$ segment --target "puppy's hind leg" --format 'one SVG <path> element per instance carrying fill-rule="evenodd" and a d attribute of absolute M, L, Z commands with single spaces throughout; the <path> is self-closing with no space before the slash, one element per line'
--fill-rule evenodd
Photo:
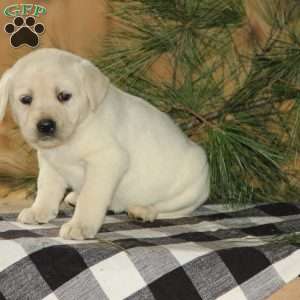
<path fill-rule="evenodd" d="M 136 205 L 134 206 L 130 206 L 128 209 L 128 217 L 131 219 L 136 220 L 140 219 L 144 221 L 145 222 L 153 222 L 156 218 L 158 213 L 156 209 L 152 206 L 142 206 Z"/>
<path fill-rule="evenodd" d="M 77 198 L 78 197 L 77 193 L 73 192 L 69 192 L 71 193 L 68 193 L 64 199 L 64 202 L 72 206 L 76 206 Z"/>
<path fill-rule="evenodd" d="M 144 222 L 152 222 L 156 219 L 167 219 L 178 218 L 186 216 L 190 214 L 193 210 L 197 208 L 200 204 L 196 203 L 192 205 L 187 206 L 186 207 L 184 201 L 186 201 L 186 206 L 189 203 L 188 198 L 186 198 L 185 192 L 181 199 L 175 198 L 171 200 L 164 202 L 159 202 L 153 205 L 149 206 L 142 206 L 136 205 L 128 207 L 128 218 L 135 220 L 141 220 Z M 182 202 L 178 206 L 174 206 L 174 202 L 178 201 Z"/>
<path fill-rule="evenodd" d="M 185 175 L 186 181 L 180 181 L 181 187 L 177 194 L 173 195 L 169 200 L 155 203 L 154 206 L 158 213 L 158 218 L 175 218 L 187 216 L 208 199 L 210 190 L 209 165 L 204 150 L 198 147 L 192 147 L 187 154 L 185 164 L 181 172 Z"/>
<path fill-rule="evenodd" d="M 198 203 L 192 206 L 182 208 L 177 210 L 171 211 L 164 211 L 165 207 L 165 205 L 162 206 L 160 203 L 150 206 L 138 206 L 140 205 L 130 206 L 128 209 L 128 217 L 133 220 L 141 220 L 144 222 L 152 222 L 156 219 L 167 219 L 178 218 L 183 217 L 188 215 L 198 207 L 199 205 Z"/>

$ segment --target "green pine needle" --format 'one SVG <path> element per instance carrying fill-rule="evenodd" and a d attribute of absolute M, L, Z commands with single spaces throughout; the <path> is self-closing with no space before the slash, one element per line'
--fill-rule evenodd
<path fill-rule="evenodd" d="M 238 50 L 233 47 L 235 29 L 241 29 L 247 21 L 243 0 L 173 0 L 169 1 L 157 0 L 145 0 L 127 1 L 113 0 L 114 11 L 112 15 L 125 25 L 110 36 L 105 54 L 95 60 L 97 64 L 117 85 L 136 95 L 144 98 L 162 110 L 168 112 L 193 140 L 203 145 L 208 153 L 211 169 L 212 192 L 211 197 L 213 201 L 220 201 L 233 205 L 243 204 L 260 201 L 299 201 L 298 171 L 285 167 L 296 162 L 300 141 L 300 76 L 300 36 L 288 25 L 297 20 L 296 12 L 300 13 L 299 5 L 294 1 L 284 5 L 278 1 L 266 7 L 265 16 L 271 16 L 273 29 L 265 48 L 254 49 L 252 56 L 246 57 L 239 54 Z M 170 78 L 156 78 L 151 72 L 151 67 L 163 57 L 168 57 L 172 71 Z M 236 87 L 231 94 L 225 96 L 224 92 L 227 82 L 231 82 Z M 292 107 L 287 111 L 279 108 L 288 101 L 294 100 Z"/>

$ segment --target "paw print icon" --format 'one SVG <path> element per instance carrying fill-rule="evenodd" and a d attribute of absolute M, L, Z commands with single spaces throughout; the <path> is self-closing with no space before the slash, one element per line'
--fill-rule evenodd
<path fill-rule="evenodd" d="M 12 23 L 7 23 L 4 29 L 6 33 L 10 34 L 10 42 L 13 48 L 17 48 L 23 45 L 26 45 L 33 48 L 37 47 L 39 44 L 39 37 L 45 30 L 45 26 L 41 23 L 36 23 L 34 16 L 29 16 L 25 19 L 19 16 L 14 19 Z"/>

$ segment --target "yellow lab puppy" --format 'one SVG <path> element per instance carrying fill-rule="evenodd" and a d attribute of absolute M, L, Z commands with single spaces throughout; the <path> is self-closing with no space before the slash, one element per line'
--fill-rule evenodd
<path fill-rule="evenodd" d="M 115 212 L 125 211 L 137 218 L 152 222 L 155 218 L 173 218 L 187 215 L 207 200 L 209 193 L 209 169 L 206 155 L 203 149 L 188 139 L 166 114 L 159 111 L 145 101 L 119 90 L 90 62 L 70 53 L 55 49 L 40 49 L 22 58 L 9 70 L 3 76 L 0 83 L 0 121 L 3 116 L 9 99 L 13 115 L 26 141 L 37 150 L 40 170 L 38 181 L 38 195 L 32 207 L 21 212 L 18 219 L 22 223 L 45 223 L 56 217 L 60 202 L 67 187 L 71 187 L 74 191 L 71 197 L 76 198 L 76 209 L 71 221 L 63 225 L 59 235 L 67 239 L 78 239 L 93 238 L 101 226 L 107 210 L 111 209 Z"/>

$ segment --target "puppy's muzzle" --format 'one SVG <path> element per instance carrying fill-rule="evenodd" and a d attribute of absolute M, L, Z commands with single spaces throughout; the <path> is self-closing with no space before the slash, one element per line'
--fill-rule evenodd
<path fill-rule="evenodd" d="M 42 136 L 51 137 L 55 135 L 56 129 L 56 123 L 54 120 L 50 119 L 41 119 L 37 124 L 37 129 L 40 135 Z"/>

